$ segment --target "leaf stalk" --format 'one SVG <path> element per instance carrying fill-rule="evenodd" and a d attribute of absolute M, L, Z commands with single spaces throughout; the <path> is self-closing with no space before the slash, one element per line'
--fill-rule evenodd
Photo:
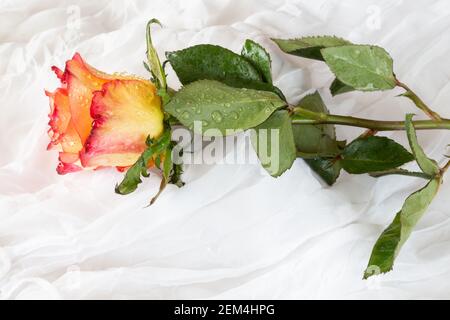
<path fill-rule="evenodd" d="M 438 121 L 442 120 L 441 116 L 430 108 L 420 97 L 405 84 L 401 82 L 397 79 L 396 82 L 397 86 L 402 88 L 406 90 L 406 92 L 401 95 L 407 97 L 413 101 L 415 105 L 425 113 L 431 119 Z"/>

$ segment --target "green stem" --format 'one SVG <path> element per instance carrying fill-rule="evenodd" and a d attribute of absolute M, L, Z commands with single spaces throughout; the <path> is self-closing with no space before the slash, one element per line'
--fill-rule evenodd
<path fill-rule="evenodd" d="M 433 178 L 429 175 L 422 172 L 413 172 L 402 169 L 394 169 L 390 170 L 370 173 L 370 176 L 377 178 L 389 175 L 400 175 L 416 177 L 422 178 L 428 180 L 432 179 Z"/>
<path fill-rule="evenodd" d="M 321 158 L 328 158 L 332 159 L 332 158 L 336 157 L 336 154 L 328 153 L 311 153 L 299 151 L 297 151 L 297 156 L 298 158 L 307 159 L 315 159 L 320 157 Z"/>
<path fill-rule="evenodd" d="M 292 110 L 292 124 L 331 124 L 351 126 L 370 129 L 378 131 L 394 131 L 405 130 L 405 121 L 380 121 L 346 116 L 332 115 L 324 113 L 319 113 L 304 109 L 300 107 L 294 107 Z M 414 121 L 413 123 L 416 130 L 426 130 L 445 129 L 450 130 L 450 119 L 442 119 L 440 120 L 422 120 Z"/>
<path fill-rule="evenodd" d="M 396 80 L 397 84 L 397 86 L 402 88 L 406 90 L 406 92 L 401 96 L 404 96 L 408 98 L 413 101 L 416 106 L 420 109 L 432 119 L 438 121 L 442 120 L 441 116 L 437 113 L 432 110 L 422 99 L 405 84 L 401 82 L 398 80 Z"/>

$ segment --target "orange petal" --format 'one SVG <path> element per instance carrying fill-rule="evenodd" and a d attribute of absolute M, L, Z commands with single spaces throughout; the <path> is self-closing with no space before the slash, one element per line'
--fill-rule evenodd
<path fill-rule="evenodd" d="M 63 75 L 61 75 L 62 81 L 67 84 L 67 89 L 69 98 L 70 112 L 72 116 L 74 126 L 81 138 L 82 143 L 85 142 L 90 133 L 93 120 L 90 115 L 90 107 L 94 90 L 100 90 L 103 84 L 114 79 L 114 77 L 101 72 L 86 64 L 78 53 L 66 63 L 66 69 Z"/>
<path fill-rule="evenodd" d="M 82 146 L 80 137 L 73 124 L 72 120 L 71 119 L 68 126 L 66 131 L 62 137 L 60 141 L 61 146 L 63 151 L 65 152 L 78 154 L 82 149 L 84 147 Z"/>
<path fill-rule="evenodd" d="M 93 129 L 80 155 L 82 165 L 88 167 L 106 166 L 127 167 L 132 165 L 146 148 L 145 143 L 147 136 L 156 137 L 163 132 L 163 115 L 160 98 L 156 94 L 156 89 L 151 82 L 140 80 L 115 80 L 104 84 L 102 90 L 94 93 L 91 109 L 91 115 L 94 120 Z"/>
<path fill-rule="evenodd" d="M 50 128 L 49 133 L 51 140 L 48 146 L 48 149 L 60 144 L 64 152 L 78 153 L 82 148 L 82 146 L 80 138 L 72 123 L 69 104 L 69 100 L 67 94 L 67 90 L 60 88 L 53 93 L 47 92 L 46 93 L 50 100 L 50 106 L 51 110 L 49 115 L 50 119 L 49 124 Z"/>
<path fill-rule="evenodd" d="M 53 93 L 46 91 L 45 93 L 49 98 L 50 103 L 49 124 L 50 128 L 48 132 L 51 140 L 48 146 L 48 150 L 54 146 L 59 144 L 66 130 L 71 118 L 68 101 L 67 92 L 65 89 L 59 88 Z"/>
<path fill-rule="evenodd" d="M 134 77 L 119 75 L 110 75 L 97 70 L 84 62 L 80 55 L 76 53 L 71 60 L 67 61 L 65 70 L 63 71 L 56 67 L 51 67 L 61 81 L 61 87 L 53 93 L 45 92 L 50 100 L 50 119 L 49 123 L 50 127 L 49 133 L 51 140 L 48 148 L 58 146 L 61 151 L 59 157 L 60 163 L 57 169 L 58 173 L 63 174 L 81 170 L 79 155 L 80 151 L 83 149 L 83 145 L 91 134 L 94 118 L 102 119 L 103 115 L 94 113 L 91 117 L 91 105 L 94 93 L 102 88 L 105 83 L 118 79 L 123 80 L 131 80 L 142 81 Z M 141 144 L 132 145 L 128 151 L 128 156 L 124 155 L 127 152 L 121 152 L 119 163 L 130 162 L 124 161 L 124 157 L 133 158 L 135 153 L 140 152 Z M 110 165 L 115 165 L 113 161 L 102 161 Z M 154 97 L 154 86 L 149 90 Z M 118 155 L 112 155 L 109 160 L 113 160 Z M 146 82 L 150 87 L 153 84 Z M 128 168 L 128 164 L 124 168 Z"/>
<path fill-rule="evenodd" d="M 79 155 L 78 153 L 74 153 L 60 152 L 59 157 L 59 161 L 60 161 L 57 167 L 57 173 L 61 175 L 82 170 L 82 168 L 78 165 L 75 163 L 79 162 Z"/>

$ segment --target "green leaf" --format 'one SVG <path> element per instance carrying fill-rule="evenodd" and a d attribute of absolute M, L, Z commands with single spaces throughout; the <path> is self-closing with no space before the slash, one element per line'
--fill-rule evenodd
<path fill-rule="evenodd" d="M 330 91 L 332 95 L 333 96 L 349 92 L 356 90 L 354 88 L 343 83 L 339 80 L 336 78 L 335 78 L 330 87 Z"/>
<path fill-rule="evenodd" d="M 264 78 L 258 69 L 246 58 L 220 46 L 210 45 L 205 45 L 198 45 L 178 51 L 166 53 L 166 57 L 170 62 L 180 81 L 184 85 L 201 80 L 214 80 L 222 82 L 232 87 L 275 92 L 283 99 L 281 91 L 270 83 L 264 82 Z"/>
<path fill-rule="evenodd" d="M 351 42 L 337 37 L 331 36 L 318 36 L 316 37 L 306 37 L 295 39 L 272 39 L 279 47 L 283 51 L 286 53 L 306 58 L 314 59 L 323 61 L 324 60 L 320 49 L 331 47 L 336 47 L 346 45 L 350 45 Z"/>
<path fill-rule="evenodd" d="M 413 124 L 412 119 L 414 115 L 409 113 L 406 117 L 405 125 L 407 134 L 411 149 L 418 164 L 422 171 L 426 174 L 431 176 L 435 176 L 440 173 L 440 169 L 436 161 L 432 159 L 428 158 L 424 151 L 418 142 L 416 132 Z"/>
<path fill-rule="evenodd" d="M 174 96 L 169 104 L 164 108 L 167 112 L 178 119 L 181 123 L 197 133 L 209 136 L 216 136 L 220 135 L 233 134 L 233 132 L 227 132 L 227 128 L 236 132 L 255 127 L 263 122 L 276 110 L 287 104 L 274 93 L 243 88 L 234 88 L 226 85 L 220 82 L 208 80 L 202 80 L 190 84 L 184 87 Z M 201 122 L 202 128 L 194 125 L 195 120 Z M 219 132 L 206 131 L 209 129 L 218 129 Z"/>
<path fill-rule="evenodd" d="M 286 110 L 281 110 L 274 113 L 264 122 L 255 128 L 251 135 L 252 144 L 261 162 L 262 166 L 266 169 L 268 173 L 274 177 L 278 177 L 279 176 L 291 167 L 296 158 L 296 149 L 293 134 L 291 120 L 289 114 Z"/>
<path fill-rule="evenodd" d="M 147 148 L 141 155 L 134 165 L 128 169 L 122 182 L 118 185 L 116 185 L 115 192 L 123 195 L 131 193 L 136 190 L 138 186 L 142 181 L 140 176 L 148 177 L 147 169 L 147 165 L 150 159 L 164 152 L 170 144 L 171 130 L 165 130 L 161 137 L 154 141 L 147 139 Z"/>
<path fill-rule="evenodd" d="M 393 71 L 393 63 L 392 59 L 386 51 L 382 48 L 374 46 L 360 45 L 346 45 L 341 47 L 326 48 L 322 49 L 321 52 L 327 64 L 338 79 L 344 84 L 361 91 L 372 91 L 393 89 L 396 85 L 396 80 Z"/>
<path fill-rule="evenodd" d="M 335 157 L 341 153 L 342 146 L 342 142 L 336 140 L 335 128 L 334 125 L 306 125 L 294 124 L 293 129 L 297 151 L 301 154 L 316 155 L 309 159 L 305 159 L 306 162 L 327 184 L 332 185 L 339 176 L 341 168 L 339 161 L 333 163 L 331 158 Z M 298 106 L 311 111 L 322 113 L 329 113 L 318 92 L 315 93 L 304 97 L 299 103 Z"/>
<path fill-rule="evenodd" d="M 258 71 L 247 59 L 225 48 L 214 45 L 205 44 L 191 47 L 179 51 L 167 52 L 166 55 L 182 84 L 188 84 L 195 81 L 204 79 L 222 81 L 220 82 L 238 80 L 262 82 L 263 80 L 261 75 Z"/>
<path fill-rule="evenodd" d="M 152 73 L 153 81 L 156 85 L 159 90 L 162 90 L 163 98 L 165 98 L 166 90 L 167 89 L 166 76 L 163 68 L 161 64 L 156 50 L 153 45 L 151 35 L 151 24 L 157 24 L 161 26 L 161 23 L 157 19 L 153 19 L 148 22 L 147 27 L 146 39 L 147 43 L 147 55 L 149 66 L 144 62 L 144 64 L 148 70 Z"/>
<path fill-rule="evenodd" d="M 354 174 L 359 174 L 382 171 L 396 168 L 415 159 L 411 153 L 410 153 L 401 145 L 392 140 L 385 137 L 371 136 L 356 139 L 346 147 L 341 155 L 343 168 L 348 172 Z"/>
<path fill-rule="evenodd" d="M 340 151 L 336 139 L 335 129 L 334 125 L 294 125 L 296 132 L 295 137 L 297 148 L 301 152 L 314 154 L 328 153 L 336 154 Z M 318 113 L 329 113 L 319 93 L 317 92 L 306 96 L 297 104 L 298 107 Z"/>
<path fill-rule="evenodd" d="M 409 237 L 417 223 L 423 215 L 434 198 L 438 190 L 441 183 L 441 177 L 436 177 L 428 183 L 425 187 L 409 196 L 406 200 L 401 210 L 397 215 L 389 227 L 381 234 L 374 247 L 366 270 L 364 276 L 365 280 L 372 275 L 389 272 L 393 267 L 394 261 L 403 245 Z"/>
<path fill-rule="evenodd" d="M 259 71 L 263 77 L 264 82 L 272 84 L 271 65 L 271 60 L 270 56 L 266 50 L 262 46 L 255 42 L 249 39 L 247 39 L 242 50 L 241 55 L 249 60 L 253 65 Z"/>
<path fill-rule="evenodd" d="M 339 178 L 342 166 L 340 161 L 334 161 L 333 159 L 319 158 L 312 159 L 305 159 L 305 161 L 311 169 L 323 179 L 330 186 L 334 184 L 337 180 Z"/>
<path fill-rule="evenodd" d="M 170 177 L 169 183 L 172 184 L 177 185 L 175 186 L 180 187 L 184 186 L 185 183 L 182 181 L 181 176 L 183 172 L 183 168 L 182 164 L 174 164 L 173 167 L 173 171 Z"/>

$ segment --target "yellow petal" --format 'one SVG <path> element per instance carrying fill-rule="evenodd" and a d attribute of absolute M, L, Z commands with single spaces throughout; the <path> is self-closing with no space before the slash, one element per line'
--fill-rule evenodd
<path fill-rule="evenodd" d="M 140 80 L 114 80 L 104 84 L 102 90 L 94 93 L 91 108 L 91 115 L 94 120 L 93 128 L 80 155 L 82 165 L 86 167 L 114 166 L 121 167 L 127 167 L 132 165 L 146 148 L 145 143 L 147 136 L 157 137 L 163 132 L 163 115 L 160 98 L 156 94 L 156 88 L 151 82 Z"/>

